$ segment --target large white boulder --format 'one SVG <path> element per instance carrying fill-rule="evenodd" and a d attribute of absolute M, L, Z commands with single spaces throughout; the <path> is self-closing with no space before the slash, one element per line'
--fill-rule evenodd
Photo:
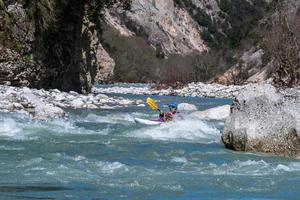
<path fill-rule="evenodd" d="M 243 151 L 261 152 L 270 153 L 278 155 L 283 155 L 300 158 L 300 91 L 296 89 L 283 90 L 279 91 L 271 85 L 266 84 L 264 85 L 258 85 L 242 91 L 237 96 L 231 108 L 231 112 L 230 117 L 227 118 L 222 136 L 222 139 L 226 147 L 234 150 Z"/>

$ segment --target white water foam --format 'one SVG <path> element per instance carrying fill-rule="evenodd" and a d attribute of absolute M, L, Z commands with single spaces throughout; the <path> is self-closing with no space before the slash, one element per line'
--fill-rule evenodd
<path fill-rule="evenodd" d="M 36 157 L 38 158 L 33 158 L 28 160 L 24 160 L 20 162 L 17 166 L 18 167 L 27 167 L 35 165 L 33 166 L 35 166 L 42 162 L 44 160 L 40 157 Z"/>
<path fill-rule="evenodd" d="M 20 151 L 26 149 L 23 147 L 17 147 L 2 145 L 0 145 L 0 150 L 13 151 Z"/>
<path fill-rule="evenodd" d="M 39 134 L 39 133 L 47 131 L 52 134 L 56 134 L 60 135 L 67 134 L 85 134 L 83 135 L 97 134 L 106 135 L 111 131 L 109 127 L 105 129 L 101 129 L 101 131 L 84 129 L 84 127 L 80 127 L 76 126 L 75 121 L 74 119 L 65 120 L 63 119 L 51 119 L 53 120 L 43 121 L 36 121 L 32 124 L 30 128 L 32 133 L 36 133 Z"/>
<path fill-rule="evenodd" d="M 187 141 L 210 144 L 211 143 L 216 143 L 220 142 L 220 130 L 210 125 L 204 121 L 192 119 L 187 119 L 183 120 L 180 120 L 162 124 L 158 126 L 147 126 L 137 130 L 130 132 L 126 133 L 127 136 L 132 137 L 151 139 L 157 140 L 170 141 Z"/>
<path fill-rule="evenodd" d="M 18 139 L 22 139 L 24 138 L 22 134 L 21 136 L 22 128 L 18 127 L 18 125 L 16 121 L 11 118 L 7 118 L 5 119 L 0 121 L 0 136 L 4 136 L 13 138 Z"/>
<path fill-rule="evenodd" d="M 186 163 L 189 161 L 184 157 L 174 157 L 170 160 L 173 162 L 180 163 Z"/>
<path fill-rule="evenodd" d="M 69 156 L 63 153 L 55 153 L 57 154 L 53 154 L 56 158 L 67 160 L 72 162 L 67 162 L 73 169 L 74 167 L 74 162 L 80 165 L 81 171 L 83 166 L 85 169 L 82 171 L 88 171 L 92 172 L 96 169 L 97 173 L 105 174 L 124 173 L 128 171 L 129 167 L 126 165 L 122 163 L 118 162 L 105 161 L 87 158 L 87 157 L 81 155 Z M 65 166 L 65 169 L 68 169 L 68 166 Z"/>
<path fill-rule="evenodd" d="M 243 161 L 237 160 L 230 163 L 224 163 L 220 165 L 213 163 L 188 163 L 186 167 L 191 170 L 191 169 L 198 173 L 202 174 L 223 175 L 235 175 L 246 176 L 250 175 L 252 176 L 273 175 L 278 175 L 289 172 L 295 172 L 300 173 L 300 162 L 292 162 L 284 164 L 284 163 L 279 164 L 277 163 L 269 163 L 263 160 L 249 160 Z"/>
<path fill-rule="evenodd" d="M 127 166 L 119 162 L 113 162 L 103 161 L 99 161 L 97 164 L 97 166 L 102 173 L 111 174 L 115 173 L 116 172 L 120 171 L 122 172 L 127 171 L 129 170 Z"/>
<path fill-rule="evenodd" d="M 109 124 L 128 124 L 134 122 L 134 118 L 129 114 L 123 114 L 117 113 L 119 114 L 110 114 L 102 116 L 100 115 L 90 114 L 89 113 L 87 117 L 83 119 L 83 121 L 88 122 L 106 123 Z"/>

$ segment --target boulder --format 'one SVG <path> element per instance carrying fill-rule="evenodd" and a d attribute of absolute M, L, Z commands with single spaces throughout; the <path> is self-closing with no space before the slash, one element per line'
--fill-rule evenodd
<path fill-rule="evenodd" d="M 194 117 L 198 118 L 202 120 L 225 120 L 230 114 L 230 106 L 228 105 L 223 105 L 225 106 L 221 106 L 209 109 L 203 111 L 199 111 L 191 113 L 191 116 Z"/>
<path fill-rule="evenodd" d="M 44 100 L 40 97 L 36 95 L 28 88 L 23 88 L 23 91 L 20 96 L 21 96 L 21 100 L 26 102 L 27 104 L 28 102 L 27 106 L 26 111 L 34 116 L 34 118 L 41 119 L 54 118 L 58 118 L 65 117 L 66 115 L 66 113 L 60 108 L 53 105 L 54 104 L 44 102 Z M 28 106 L 31 105 L 33 106 Z"/>
<path fill-rule="evenodd" d="M 34 117 L 38 119 L 58 118 L 61 118 L 66 117 L 66 114 L 62 109 L 51 104 L 42 104 L 36 107 L 35 108 Z"/>
<path fill-rule="evenodd" d="M 196 111 L 197 109 L 197 107 L 195 105 L 186 103 L 180 103 L 178 106 L 178 110 L 183 111 Z"/>
<path fill-rule="evenodd" d="M 250 87 L 245 90 L 240 91 L 231 107 L 231 112 L 225 123 L 225 125 L 222 136 L 222 140 L 227 148 L 239 151 L 260 152 L 286 156 L 300 158 L 300 91 L 297 89 L 279 90 L 268 84 L 262 84 L 255 87 Z"/>
<path fill-rule="evenodd" d="M 82 108 L 84 104 L 84 102 L 80 99 L 75 99 L 70 102 L 71 106 L 71 107 L 76 108 Z"/>

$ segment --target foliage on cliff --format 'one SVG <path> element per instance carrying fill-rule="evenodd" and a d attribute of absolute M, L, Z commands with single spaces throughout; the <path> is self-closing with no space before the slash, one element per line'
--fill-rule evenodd
<path fill-rule="evenodd" d="M 300 15 L 299 10 L 295 9 L 295 5 L 291 2 L 286 0 L 283 0 L 277 4 L 275 8 L 275 12 L 270 24 L 270 29 L 266 36 L 266 44 L 267 50 L 270 55 L 272 62 L 274 74 L 274 83 L 278 86 L 292 87 L 295 86 L 300 85 Z"/>
<path fill-rule="evenodd" d="M 187 9 L 198 24 L 205 28 L 202 33 L 202 37 L 206 40 L 211 47 L 218 48 L 223 48 L 229 46 L 235 48 L 239 46 L 242 40 L 248 37 L 253 28 L 257 26 L 258 21 L 263 18 L 265 11 L 268 7 L 268 3 L 264 0 L 243 1 L 237 0 L 219 0 L 219 6 L 218 17 L 213 17 L 206 12 L 212 9 L 208 3 L 204 9 L 199 7 L 191 0 L 175 0 L 175 1 L 179 7 L 182 7 Z"/>

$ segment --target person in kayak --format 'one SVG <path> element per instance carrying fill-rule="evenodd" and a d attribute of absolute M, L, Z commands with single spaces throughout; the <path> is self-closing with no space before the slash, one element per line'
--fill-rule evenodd
<path fill-rule="evenodd" d="M 170 111 L 166 111 L 160 110 L 159 119 L 164 122 L 168 122 L 173 120 L 174 116 L 178 113 L 177 111 L 177 107 L 178 109 L 177 103 L 173 103 L 169 104 L 169 107 Z"/>

